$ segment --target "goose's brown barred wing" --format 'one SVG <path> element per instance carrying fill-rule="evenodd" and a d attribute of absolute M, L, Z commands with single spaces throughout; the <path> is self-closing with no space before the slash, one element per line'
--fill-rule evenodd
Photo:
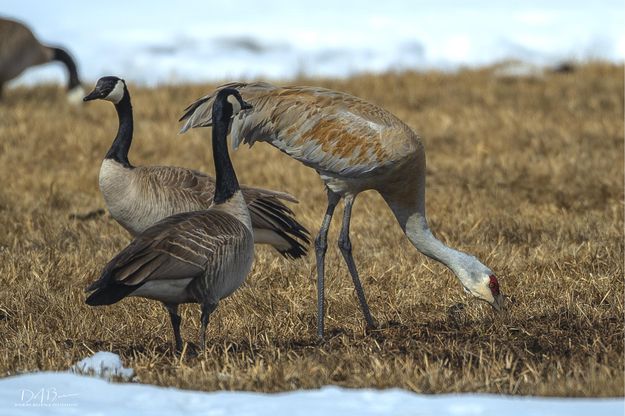
<path fill-rule="evenodd" d="M 162 211 L 171 211 L 168 216 L 178 212 L 208 209 L 212 203 L 215 187 L 215 179 L 207 174 L 186 168 L 163 166 L 146 166 L 136 168 L 137 174 L 133 176 L 137 182 L 137 189 L 142 191 L 141 199 L 157 205 L 163 205 Z"/>
<path fill-rule="evenodd" d="M 185 168 L 165 166 L 143 166 L 135 169 L 139 174 L 135 176 L 137 181 L 142 182 L 140 188 L 148 190 L 155 189 L 161 192 L 176 194 L 172 196 L 180 197 L 187 199 L 198 205 L 206 206 L 206 208 L 211 205 L 215 189 L 215 178 L 204 173 L 194 170 Z M 282 200 L 294 203 L 299 202 L 296 198 L 288 193 L 246 186 L 241 186 L 241 189 L 248 204 L 259 199 L 272 199 L 277 201 Z M 293 213 L 285 206 L 284 207 L 289 213 Z"/>
<path fill-rule="evenodd" d="M 215 178 L 206 174 L 186 168 L 155 166 L 138 167 L 134 179 L 137 183 L 136 189 L 141 192 L 140 201 L 146 201 L 146 210 L 159 212 L 156 216 L 162 218 L 181 212 L 207 209 L 212 205 L 215 188 Z M 283 201 L 298 203 L 297 199 L 288 193 L 252 187 L 242 186 L 241 189 L 249 210 L 254 231 L 267 230 L 276 234 L 283 240 L 282 244 L 274 243 L 274 247 L 284 256 L 290 258 L 298 258 L 305 255 L 309 241 L 309 231 L 296 220 L 294 212 L 286 206 Z M 272 243 L 260 239 L 259 243 Z"/>
<path fill-rule="evenodd" d="M 131 243 L 106 265 L 99 279 L 88 287 L 86 291 L 96 291 L 88 297 L 86 302 L 91 305 L 99 305 L 115 303 L 131 293 L 142 285 L 149 281 L 163 279 L 171 280 L 180 279 L 203 279 L 221 275 L 220 270 L 226 265 L 237 261 L 243 246 L 251 241 L 251 232 L 236 218 L 224 212 L 212 211 L 203 211 L 178 214 L 164 219 L 137 236 Z"/>

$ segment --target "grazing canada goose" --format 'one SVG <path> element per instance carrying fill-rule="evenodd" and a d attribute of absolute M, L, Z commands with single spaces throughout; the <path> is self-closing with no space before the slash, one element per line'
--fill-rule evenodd
<path fill-rule="evenodd" d="M 162 219 L 181 212 L 197 211 L 209 208 L 212 204 L 215 191 L 215 181 L 213 177 L 193 170 L 177 167 L 149 166 L 133 167 L 127 158 L 133 136 L 133 118 L 129 91 L 124 80 L 111 76 L 99 79 L 94 90 L 84 98 L 85 101 L 100 99 L 111 101 L 115 104 L 119 120 L 119 127 L 117 135 L 103 161 L 100 169 L 99 186 L 108 209 L 114 219 L 135 236 Z M 306 254 L 306 246 L 309 241 L 309 232 L 297 222 L 292 211 L 280 201 L 298 202 L 293 196 L 280 192 L 243 186 L 242 192 L 250 210 L 256 243 L 270 244 L 284 256 L 288 258 L 298 258 Z"/>
<path fill-rule="evenodd" d="M 88 287 L 86 291 L 93 291 L 85 301 L 92 306 L 113 304 L 127 296 L 138 296 L 161 301 L 169 311 L 177 350 L 182 348 L 180 329 L 181 318 L 177 313 L 178 305 L 184 303 L 201 303 L 200 347 L 204 350 L 206 326 L 210 315 L 215 309 L 219 301 L 233 293 L 243 282 L 251 268 L 254 255 L 254 242 L 250 215 L 228 154 L 227 143 L 228 128 L 232 116 L 250 107 L 234 89 L 222 89 L 214 100 L 212 116 L 214 120 L 212 142 L 216 176 L 216 186 L 213 206 L 207 210 L 181 213 L 166 218 L 138 234 L 132 242 L 106 265 L 99 279 Z"/>
<path fill-rule="evenodd" d="M 25 70 L 30 67 L 55 61 L 59 61 L 64 64 L 68 72 L 68 100 L 73 103 L 79 103 L 84 93 L 80 83 L 75 62 L 69 54 L 63 48 L 42 45 L 30 30 L 22 23 L 8 19 L 0 18 L 0 98 L 2 94 L 3 83 L 15 78 Z"/>
<path fill-rule="evenodd" d="M 261 82 L 257 83 L 231 83 L 196 101 L 186 109 L 181 121 L 186 120 L 181 133 L 191 128 L 209 126 L 213 122 L 210 111 L 212 104 L 222 88 L 238 90 L 243 98 L 253 106 L 254 110 L 234 119 L 231 128 L 234 149 L 242 142 L 252 145 L 255 141 L 265 141 L 318 172 L 326 186 L 328 198 L 327 210 L 315 242 L 318 279 L 318 336 L 324 337 L 324 262 L 327 245 L 327 234 L 334 210 L 341 198 L 345 200 L 343 221 L 338 243 L 351 275 L 365 319 L 369 327 L 375 327 L 353 259 L 349 230 L 352 208 L 355 198 L 360 192 L 371 189 L 378 191 L 392 210 L 406 236 L 421 253 L 446 265 L 458 278 L 466 291 L 499 310 L 504 303 L 497 279 L 492 271 L 475 257 L 448 247 L 434 237 L 428 226 L 425 210 L 425 152 L 419 136 L 395 116 L 373 104 L 348 94 L 315 87 L 277 87 Z"/>

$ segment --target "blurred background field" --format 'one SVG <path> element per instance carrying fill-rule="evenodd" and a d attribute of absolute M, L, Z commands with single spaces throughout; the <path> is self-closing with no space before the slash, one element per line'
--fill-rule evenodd
<path fill-rule="evenodd" d="M 382 2 L 317 0 L 313 2 L 290 0 L 252 0 L 220 1 L 188 0 L 183 3 L 159 0 L 122 1 L 112 0 L 102 3 L 67 0 L 60 3 L 31 0 L 3 0 L 0 14 L 26 22 L 43 42 L 65 44 L 75 57 L 85 80 L 94 81 L 101 76 L 111 74 L 120 75 L 133 82 L 148 85 L 258 78 L 292 80 L 299 77 L 343 78 L 357 74 L 402 71 L 407 69 L 452 71 L 464 67 L 474 68 L 506 60 L 521 60 L 526 64 L 552 66 L 565 61 L 604 60 L 621 63 L 625 57 L 625 8 L 620 0 L 589 1 L 577 0 L 531 0 L 500 2 L 489 0 L 449 0 L 427 1 L 386 0 Z M 15 84 L 31 84 L 42 81 L 62 81 L 66 78 L 58 66 L 50 65 L 26 72 Z"/>
<path fill-rule="evenodd" d="M 427 207 L 433 231 L 446 243 L 479 256 L 497 272 L 503 289 L 514 301 L 509 312 L 495 316 L 489 307 L 468 298 L 450 272 L 412 249 L 379 196 L 369 193 L 358 199 L 352 225 L 354 252 L 379 330 L 366 334 L 350 278 L 335 245 L 337 224 L 331 230 L 327 264 L 328 342 L 320 347 L 315 340 L 314 254 L 298 262 L 287 262 L 266 248 L 258 249 L 254 268 L 245 285 L 218 308 L 209 327 L 209 346 L 206 355 L 177 357 L 170 352 L 170 327 L 163 308 L 155 302 L 131 299 L 110 307 L 95 309 L 85 306 L 83 288 L 130 238 L 108 215 L 82 221 L 71 216 L 105 208 L 97 187 L 98 166 L 118 128 L 114 110 L 109 103 L 92 103 L 78 108 L 67 105 L 61 87 L 16 85 L 7 92 L 0 111 L 0 376 L 36 370 L 63 370 L 95 350 L 118 352 L 143 382 L 205 390 L 230 389 L 277 391 L 334 384 L 355 387 L 399 387 L 419 392 L 455 392 L 466 391 L 565 396 L 614 396 L 623 394 L 623 225 L 623 116 L 623 65 L 606 63 L 577 64 L 572 72 L 515 77 L 499 76 L 493 67 L 452 71 L 406 71 L 335 78 L 295 78 L 286 83 L 319 85 L 356 94 L 393 112 L 423 137 L 428 157 Z M 134 164 L 171 164 L 213 172 L 208 129 L 178 136 L 176 120 L 185 106 L 215 85 L 182 83 L 148 88 L 139 80 L 130 84 L 136 120 L 135 139 L 130 158 Z M 316 173 L 263 144 L 232 153 L 240 182 L 292 192 L 302 202 L 293 208 L 305 226 L 316 233 L 324 207 L 323 187 Z M 198 342 L 198 306 L 183 307 L 183 339 Z"/>

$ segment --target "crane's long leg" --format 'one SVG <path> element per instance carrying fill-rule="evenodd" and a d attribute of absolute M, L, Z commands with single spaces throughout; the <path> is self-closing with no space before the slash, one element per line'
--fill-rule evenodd
<path fill-rule="evenodd" d="M 216 303 L 207 303 L 202 305 L 201 318 L 200 341 L 200 350 L 203 351 L 205 350 L 205 334 L 207 325 L 208 325 L 210 314 L 216 309 L 217 305 Z"/>
<path fill-rule="evenodd" d="M 329 228 L 335 208 L 340 199 L 339 195 L 327 189 L 328 201 L 327 209 L 319 232 L 315 240 L 315 247 L 317 271 L 317 290 L 318 300 L 317 305 L 318 309 L 317 322 L 317 333 L 319 338 L 322 339 L 324 335 L 324 282 L 325 256 L 327 248 L 327 236 Z"/>
<path fill-rule="evenodd" d="M 173 304 L 165 303 L 165 306 L 169 314 L 171 321 L 174 335 L 176 352 L 180 352 L 182 349 L 182 339 L 180 333 L 181 316 L 178 313 L 178 304 Z"/>
<path fill-rule="evenodd" d="M 375 328 L 376 325 L 371 315 L 366 299 L 365 294 L 360 281 L 355 263 L 353 259 L 351 241 L 350 242 L 349 231 L 352 208 L 355 199 L 355 195 L 348 195 L 344 197 L 345 205 L 342 226 L 338 242 L 339 247 L 347 265 L 355 287 L 361 308 L 365 319 L 369 328 Z"/>

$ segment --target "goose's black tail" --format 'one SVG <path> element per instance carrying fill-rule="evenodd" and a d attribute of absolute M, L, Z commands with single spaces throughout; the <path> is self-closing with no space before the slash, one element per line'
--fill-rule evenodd
<path fill-rule="evenodd" d="M 287 194 L 249 188 L 242 190 L 247 199 L 256 243 L 270 244 L 285 257 L 295 259 L 305 256 L 307 252 L 307 246 L 310 241 L 310 232 L 296 220 L 294 214 L 280 199 L 296 202 L 295 198 Z M 251 193 L 259 193 L 256 195 L 248 195 Z"/>

